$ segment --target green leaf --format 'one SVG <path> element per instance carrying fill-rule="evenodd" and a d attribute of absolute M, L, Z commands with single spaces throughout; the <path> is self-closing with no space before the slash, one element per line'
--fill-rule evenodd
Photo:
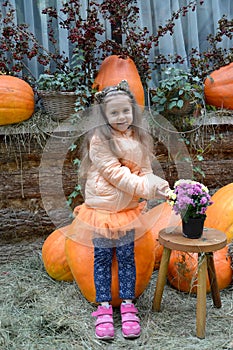
<path fill-rule="evenodd" d="M 182 108 L 184 104 L 184 101 L 183 100 L 179 100 L 177 103 L 177 107 L 180 108 Z"/>
<path fill-rule="evenodd" d="M 80 166 L 81 162 L 80 159 L 76 158 L 73 160 L 73 164 L 76 165 Z"/>
<path fill-rule="evenodd" d="M 69 148 L 70 151 L 74 151 L 77 147 L 77 145 L 73 143 L 72 145 L 71 143 L 71 146 Z"/>
<path fill-rule="evenodd" d="M 69 198 L 76 198 L 78 194 L 78 192 L 77 191 L 73 191 L 69 196 Z"/>
<path fill-rule="evenodd" d="M 204 159 L 205 158 L 201 155 L 197 155 L 197 159 L 200 161 L 203 161 Z"/>
<path fill-rule="evenodd" d="M 178 106 L 177 105 L 177 102 L 175 101 L 171 101 L 173 102 L 169 103 L 168 108 L 170 110 L 174 107 Z"/>
<path fill-rule="evenodd" d="M 72 203 L 72 199 L 70 197 L 66 202 L 69 207 Z"/>
<path fill-rule="evenodd" d="M 168 98 L 164 97 L 160 100 L 160 103 L 161 105 L 166 103 L 167 99 Z"/>

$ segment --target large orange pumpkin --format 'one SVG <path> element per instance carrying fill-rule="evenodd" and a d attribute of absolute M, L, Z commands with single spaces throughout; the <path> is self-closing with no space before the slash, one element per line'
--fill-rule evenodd
<path fill-rule="evenodd" d="M 117 85 L 121 80 L 127 80 L 129 85 L 130 89 L 134 95 L 138 105 L 144 106 L 144 92 L 142 83 L 137 69 L 135 64 L 132 59 L 128 57 L 126 58 L 116 55 L 112 55 L 106 58 L 105 58 L 101 65 L 98 73 L 95 79 L 92 87 L 98 91 L 102 91 L 105 87 Z"/>
<path fill-rule="evenodd" d="M 221 108 L 233 109 L 233 63 L 231 63 L 218 69 L 214 71 L 205 79 L 204 84 L 204 89 L 205 99 L 207 104 L 215 106 Z"/>
<path fill-rule="evenodd" d="M 212 199 L 213 203 L 212 205 L 208 207 L 206 212 L 207 216 L 205 223 L 206 227 L 214 228 L 222 231 L 226 234 L 228 243 L 233 240 L 233 183 L 231 183 L 225 186 L 224 186 L 215 192 L 211 199 Z"/>
<path fill-rule="evenodd" d="M 26 120 L 31 117 L 34 111 L 35 103 L 33 90 L 29 84 L 23 80 L 19 78 L 11 76 L 5 75 L 0 75 L 0 125 L 4 125 L 16 123 Z"/>
<path fill-rule="evenodd" d="M 168 269 L 168 280 L 171 285 L 178 290 L 189 293 L 197 293 L 197 273 L 198 253 L 189 253 L 178 251 L 173 250 L 171 254 Z M 232 280 L 231 258 L 228 254 L 228 248 L 227 246 L 215 252 L 214 253 L 214 261 L 216 273 L 216 277 L 218 282 L 218 286 L 220 290 L 221 290 L 229 286 Z M 209 280 L 207 275 L 207 292 L 210 292 L 210 285 Z"/>
<path fill-rule="evenodd" d="M 73 275 L 78 285 L 80 290 L 86 299 L 91 302 L 95 302 L 94 270 L 94 248 L 88 246 L 82 245 L 77 242 L 67 238 L 65 247 L 68 263 Z M 147 232 L 140 238 L 135 241 L 135 253 L 136 275 L 136 298 L 144 291 L 150 280 L 154 267 L 154 240 L 151 232 Z M 118 282 L 118 267 L 115 253 L 114 256 L 112 266 L 112 306 L 119 306 L 121 302 L 118 296 L 119 291 Z"/>
<path fill-rule="evenodd" d="M 65 230 L 69 228 L 68 226 L 62 228 L 62 230 L 57 229 L 48 236 L 45 241 L 42 247 L 42 259 L 46 270 L 49 276 L 56 280 L 73 281 L 74 279 L 67 261 L 65 253 L 65 242 L 66 238 L 65 234 Z"/>

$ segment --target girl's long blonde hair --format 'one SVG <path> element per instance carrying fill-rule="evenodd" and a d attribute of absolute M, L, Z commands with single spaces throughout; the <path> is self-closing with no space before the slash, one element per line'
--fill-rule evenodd
<path fill-rule="evenodd" d="M 106 97 L 112 96 L 116 96 L 123 93 L 127 95 L 131 99 L 133 117 L 133 121 L 130 127 L 132 131 L 132 137 L 135 139 L 143 146 L 142 149 L 144 151 L 145 155 L 152 154 L 153 150 L 153 139 L 149 133 L 148 129 L 148 125 L 143 117 L 143 110 L 141 106 L 138 106 L 134 97 L 129 90 L 122 90 L 115 87 L 109 87 L 101 91 L 103 98 L 98 101 L 90 110 L 91 115 L 87 116 L 90 118 L 94 118 L 96 123 L 94 128 L 87 132 L 84 137 L 81 148 L 81 161 L 79 169 L 79 183 L 82 188 L 82 192 L 84 192 L 85 183 L 88 171 L 91 165 L 91 161 L 89 156 L 90 142 L 94 134 L 98 136 L 103 142 L 108 141 L 110 148 L 114 155 L 118 156 L 116 153 L 114 139 L 112 134 L 113 130 L 109 123 L 105 114 L 105 106 L 107 98 Z"/>

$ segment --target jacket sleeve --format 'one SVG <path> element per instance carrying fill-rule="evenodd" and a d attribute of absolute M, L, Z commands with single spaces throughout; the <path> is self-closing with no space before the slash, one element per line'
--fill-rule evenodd
<path fill-rule="evenodd" d="M 98 169 L 99 173 L 103 176 L 105 180 L 122 191 L 132 195 L 133 196 L 137 196 L 146 199 L 151 199 L 157 197 L 166 197 L 169 190 L 170 190 L 168 182 L 150 172 L 149 171 L 148 164 L 145 168 L 146 172 L 144 175 L 139 176 L 132 173 L 128 167 L 122 165 L 117 157 L 113 155 L 113 154 L 108 145 L 108 142 L 103 142 L 95 137 L 91 140 L 90 149 L 90 158 L 94 166 Z"/>

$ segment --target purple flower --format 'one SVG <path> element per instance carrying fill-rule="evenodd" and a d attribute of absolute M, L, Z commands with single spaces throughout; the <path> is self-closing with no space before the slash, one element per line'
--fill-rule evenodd
<path fill-rule="evenodd" d="M 208 201 L 206 197 L 203 197 L 200 199 L 200 203 L 201 205 L 205 205 Z"/>
<path fill-rule="evenodd" d="M 205 213 L 208 206 L 212 204 L 211 198 L 208 192 L 208 188 L 201 183 L 190 180 L 178 180 L 175 184 L 173 193 L 176 195 L 174 200 L 174 196 L 170 198 L 173 208 L 173 209 L 176 214 L 180 214 L 183 218 L 196 217 L 200 217 L 205 216 Z"/>
<path fill-rule="evenodd" d="M 200 212 L 203 216 L 205 213 L 207 208 L 206 207 L 202 207 L 201 210 L 202 211 Z"/>

